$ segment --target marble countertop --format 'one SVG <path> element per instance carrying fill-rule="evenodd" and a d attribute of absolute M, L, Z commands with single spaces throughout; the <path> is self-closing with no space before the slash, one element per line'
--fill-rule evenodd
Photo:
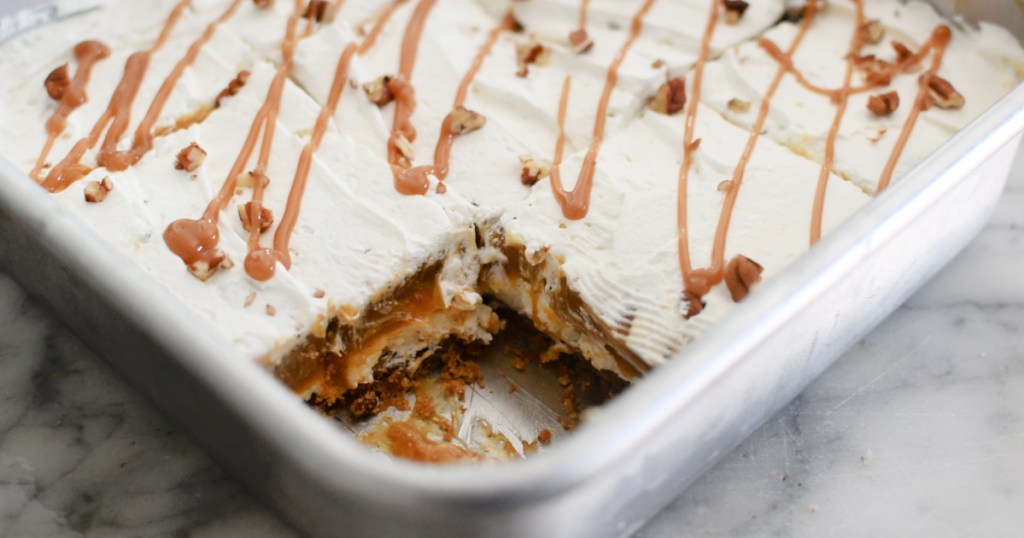
<path fill-rule="evenodd" d="M 686 536 L 1019 536 L 1024 523 L 1024 158 L 1016 164 L 1010 184 L 989 226 L 957 259 L 804 392 L 640 531 L 640 537 Z M 0 536 L 293 536 L 295 532 L 248 494 L 107 369 L 105 365 L 36 305 L 10 278 L 0 272 Z"/>

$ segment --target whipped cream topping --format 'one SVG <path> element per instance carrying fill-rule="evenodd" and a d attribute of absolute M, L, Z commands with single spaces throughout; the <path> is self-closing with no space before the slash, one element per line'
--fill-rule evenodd
<path fill-rule="evenodd" d="M 1020 82 L 1019 72 L 1024 65 L 1024 50 L 1006 29 L 982 21 L 977 29 L 943 20 L 930 6 L 920 1 L 900 2 L 864 0 L 865 19 L 881 21 L 885 32 L 880 42 L 863 46 L 862 55 L 874 54 L 882 60 L 895 61 L 894 40 L 916 52 L 927 42 L 936 26 L 947 24 L 953 32 L 937 75 L 950 82 L 965 99 L 964 107 L 954 111 L 934 107 L 922 114 L 897 162 L 894 175 L 897 179 Z M 837 136 L 833 169 L 869 193 L 873 193 L 912 109 L 919 85 L 918 77 L 927 66 L 927 57 L 919 68 L 892 77 L 891 85 L 852 95 Z M 736 124 L 750 129 L 765 91 L 779 64 L 757 42 L 747 42 L 729 51 L 707 66 L 703 102 Z M 835 107 L 828 96 L 815 94 L 801 85 L 792 75 L 783 80 L 773 100 L 765 129 L 767 136 L 816 161 L 821 163 Z M 796 52 L 792 61 L 811 83 L 824 88 L 839 89 L 842 85 L 851 32 L 856 28 L 854 4 L 849 0 L 829 1 L 806 32 L 805 43 Z M 897 91 L 901 104 L 892 115 L 877 116 L 868 111 L 867 100 L 874 94 Z M 780 23 L 762 36 L 784 50 L 797 33 L 797 23 Z M 745 113 L 733 110 L 727 105 L 731 99 L 745 100 L 753 104 Z M 854 87 L 864 83 L 860 72 L 854 74 Z"/>
<path fill-rule="evenodd" d="M 95 65 L 85 102 L 70 114 L 46 161 L 54 165 L 102 119 L 131 53 L 153 48 L 145 76 L 131 105 L 131 127 L 116 145 L 122 151 L 132 146 L 131 134 L 184 52 L 219 17 L 223 17 L 159 109 L 152 149 L 124 171 L 97 167 L 55 197 L 253 358 L 276 360 L 309 335 L 322 335 L 331 316 L 353 319 L 383 293 L 429 264 L 441 263 L 440 284 L 446 303 L 479 307 L 477 279 L 482 263 L 501 264 L 501 254 L 477 246 L 477 229 L 502 229 L 509 244 L 525 247 L 529 259 L 546 260 L 593 311 L 648 366 L 657 365 L 735 305 L 726 285 L 711 281 L 698 316 L 686 310 L 688 289 L 680 265 L 681 233 L 694 268 L 712 267 L 717 244 L 725 261 L 741 254 L 757 263 L 769 278 L 806 249 L 834 103 L 784 76 L 768 107 L 763 133 L 749 133 L 780 63 L 754 40 L 761 35 L 784 50 L 801 30 L 794 23 L 777 23 L 785 9 L 783 0 L 753 2 L 735 24 L 720 21 L 705 33 L 721 3 L 710 0 L 527 0 L 410 0 L 345 2 L 332 21 L 299 21 L 293 57 L 281 53 L 286 27 L 306 3 L 279 0 L 264 10 L 247 1 L 197 0 L 189 3 L 173 26 L 166 25 L 175 1 L 153 5 L 113 0 L 98 10 L 26 34 L 0 46 L 0 95 L 8 105 L 0 111 L 0 148 L 23 169 L 30 172 L 47 137 L 43 126 L 56 106 L 39 87 L 48 72 L 70 59 L 73 46 L 82 39 L 102 38 L 112 53 Z M 259 242 L 265 247 L 276 235 L 284 209 L 296 201 L 292 186 L 303 150 L 313 151 L 295 228 L 287 234 L 288 255 L 265 281 L 251 278 L 241 265 L 252 248 L 235 208 L 251 200 L 253 190 L 240 186 L 216 218 L 217 245 L 234 263 L 204 282 L 192 277 L 161 237 L 172 221 L 199 218 L 226 181 L 277 74 L 285 77 L 271 145 L 260 138 L 245 170 L 251 170 L 264 143 L 270 148 L 261 203 L 278 217 Z M 900 175 L 1016 83 L 1022 50 L 1006 31 L 984 23 L 978 30 L 955 29 L 937 74 L 953 83 L 967 100 L 963 109 L 922 111 L 894 173 Z M 892 86 L 906 101 L 892 116 L 876 118 L 865 110 L 870 92 L 852 94 L 838 132 L 832 173 L 825 169 L 821 227 L 827 234 L 867 201 L 920 90 L 916 73 L 894 75 Z M 463 104 L 487 120 L 482 128 L 453 138 L 448 177 L 428 175 L 425 195 L 400 195 L 393 151 L 396 109 L 410 117 L 410 166 L 435 165 L 435 151 L 465 75 L 492 36 Z M 809 21 L 792 63 L 813 83 L 829 89 L 841 86 L 857 11 L 853 0 L 833 0 Z M 882 19 L 886 37 L 862 50 L 885 58 L 892 39 L 920 48 L 943 21 L 923 4 L 864 0 L 865 17 Z M 695 122 L 685 189 L 685 223 L 680 231 L 680 172 L 683 161 L 684 114 L 665 116 L 645 106 L 670 77 L 685 76 L 687 95 L 694 95 L 694 64 L 704 69 L 699 101 L 687 104 Z M 548 180 L 523 184 L 521 156 L 551 164 L 560 132 L 565 146 L 559 169 L 563 190 L 573 190 L 589 149 L 594 169 L 587 209 L 568 219 Z M 400 103 L 371 104 L 362 86 L 398 73 L 404 58 L 408 73 Z M 174 168 L 175 155 L 194 141 L 209 155 L 192 174 Z M 108 177 L 115 187 L 102 204 L 84 203 L 86 184 Z M 602 346 L 588 344 L 583 353 L 601 367 L 622 373 Z M 251 73 L 241 91 L 213 106 L 218 95 L 242 70 Z M 532 45 L 543 47 L 545 61 L 522 66 L 518 51 Z M 569 35 L 582 29 L 594 44 L 585 52 L 574 51 Z M 510 11 L 525 31 L 504 30 L 503 21 Z M 209 114 L 197 124 L 178 124 L 198 110 Z M 81 161 L 95 167 L 98 143 Z M 515 300 L 514 308 L 531 315 L 529 300 Z M 169 28 L 166 41 L 154 48 L 160 28 Z M 745 112 L 729 104 L 737 98 L 750 104 Z"/>

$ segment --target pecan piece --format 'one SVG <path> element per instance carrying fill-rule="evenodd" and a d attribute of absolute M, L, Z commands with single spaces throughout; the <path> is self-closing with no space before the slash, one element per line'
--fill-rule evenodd
<path fill-rule="evenodd" d="M 205 160 L 207 152 L 200 147 L 197 143 L 193 141 L 186 147 L 179 151 L 176 157 L 175 168 L 179 170 L 184 170 L 188 172 L 193 172 L 201 166 Z"/>
<path fill-rule="evenodd" d="M 244 172 L 238 175 L 236 179 L 236 186 L 243 188 L 254 188 L 258 177 L 261 185 L 265 187 L 270 181 L 266 175 L 256 170 L 251 170 L 253 171 Z"/>
<path fill-rule="evenodd" d="M 106 197 L 113 188 L 113 184 L 109 178 L 110 177 L 105 177 L 100 181 L 91 181 L 87 183 L 84 189 L 84 198 L 87 203 L 99 203 L 105 200 Z"/>
<path fill-rule="evenodd" d="M 368 83 L 364 84 L 363 88 L 367 95 L 368 99 L 379 107 L 383 107 L 394 100 L 395 96 L 390 88 L 390 84 L 392 77 L 388 75 L 384 75 Z"/>
<path fill-rule="evenodd" d="M 317 22 L 332 22 L 335 16 L 336 10 L 333 3 L 325 0 L 311 0 L 302 16 L 313 19 Z"/>
<path fill-rule="evenodd" d="M 730 111 L 736 113 L 745 113 L 749 112 L 752 104 L 748 101 L 737 98 L 733 98 L 728 101 L 727 106 Z"/>
<path fill-rule="evenodd" d="M 531 156 L 520 156 L 519 158 L 521 165 L 521 182 L 527 186 L 531 186 L 550 174 L 550 168 L 538 162 Z"/>
<path fill-rule="evenodd" d="M 450 127 L 452 134 L 457 135 L 466 134 L 481 128 L 486 124 L 486 118 L 480 114 L 460 105 L 448 114 L 451 121 Z"/>
<path fill-rule="evenodd" d="M 47 94 L 56 101 L 60 101 L 64 95 L 71 82 L 71 79 L 68 73 L 68 64 L 65 63 L 51 71 L 45 79 L 44 84 Z"/>
<path fill-rule="evenodd" d="M 516 75 L 520 77 L 527 77 L 529 65 L 534 64 L 542 67 L 548 64 L 550 60 L 550 53 L 547 48 L 538 42 L 535 38 L 531 38 L 527 43 L 520 43 L 516 45 L 517 64 L 518 68 Z"/>
<path fill-rule="evenodd" d="M 913 56 L 913 52 L 904 44 L 895 40 L 890 43 L 892 47 L 896 54 L 896 59 L 897 63 L 902 63 L 908 60 Z"/>
<path fill-rule="evenodd" d="M 725 269 L 724 280 L 732 298 L 736 302 L 743 300 L 748 294 L 751 288 L 760 281 L 763 268 L 761 265 L 742 255 L 735 255 L 728 263 Z"/>
<path fill-rule="evenodd" d="M 856 67 L 863 71 L 866 83 L 872 86 L 887 86 L 891 83 L 892 71 L 892 64 L 878 58 L 874 54 L 857 57 L 854 61 Z"/>
<path fill-rule="evenodd" d="M 685 82 L 682 77 L 675 77 L 660 86 L 656 94 L 649 104 L 649 108 L 655 112 L 663 114 L 673 115 L 681 111 L 685 107 L 686 101 L 686 95 Z"/>
<path fill-rule="evenodd" d="M 704 303 L 700 296 L 688 290 L 684 290 L 682 297 L 682 301 L 686 306 L 686 310 L 684 313 L 684 318 L 688 319 L 699 314 L 704 309 Z"/>
<path fill-rule="evenodd" d="M 943 109 L 959 109 L 963 107 L 965 103 L 965 98 L 958 92 L 957 92 L 950 82 L 936 75 L 929 75 L 927 81 L 928 93 L 931 103 Z"/>
<path fill-rule="evenodd" d="M 215 108 L 219 108 L 222 104 L 222 100 L 236 95 L 246 83 L 250 75 L 249 70 L 241 70 L 216 97 L 214 103 Z"/>
<path fill-rule="evenodd" d="M 188 269 L 191 274 L 198 279 L 205 282 L 217 272 L 219 268 L 230 269 L 234 264 L 221 249 L 218 248 L 204 253 L 201 258 L 188 265 Z"/>
<path fill-rule="evenodd" d="M 884 27 L 880 21 L 876 19 L 865 21 L 858 29 L 858 36 L 862 42 L 870 44 L 878 44 L 883 38 L 885 31 Z"/>
<path fill-rule="evenodd" d="M 592 49 L 594 43 L 585 29 L 580 28 L 569 33 L 569 42 L 572 49 L 575 53 L 580 54 L 587 52 Z"/>
<path fill-rule="evenodd" d="M 256 218 L 259 231 L 261 234 L 266 232 L 272 225 L 274 221 L 274 217 L 271 210 L 261 205 L 259 213 Z M 250 201 L 239 205 L 237 209 L 239 217 L 246 232 L 251 232 L 252 228 L 252 219 L 251 217 L 253 202 Z"/>
<path fill-rule="evenodd" d="M 898 94 L 895 90 L 889 92 L 870 96 L 867 103 L 867 109 L 877 116 L 888 116 L 897 110 L 900 102 Z"/>
<path fill-rule="evenodd" d="M 411 143 L 405 135 L 401 133 L 399 133 L 392 139 L 394 147 L 400 155 L 397 164 L 400 168 L 410 168 L 414 156 L 414 149 Z"/>
<path fill-rule="evenodd" d="M 749 7 L 749 2 L 742 0 L 724 0 L 724 10 L 725 8 L 724 19 L 726 24 L 733 25 L 737 24 Z"/>

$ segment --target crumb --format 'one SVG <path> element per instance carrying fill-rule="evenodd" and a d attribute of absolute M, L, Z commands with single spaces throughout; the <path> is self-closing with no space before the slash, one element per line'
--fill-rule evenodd
<path fill-rule="evenodd" d="M 538 434 L 537 439 L 540 443 L 545 444 L 549 444 L 552 439 L 552 434 L 550 430 L 546 429 L 542 429 Z"/>
<path fill-rule="evenodd" d="M 256 291 L 251 291 L 246 298 L 244 303 L 244 307 L 248 307 L 252 305 L 257 295 Z"/>
<path fill-rule="evenodd" d="M 518 391 L 518 387 L 514 383 L 510 383 L 508 386 L 507 390 L 509 394 L 510 394 L 514 393 Z"/>
<path fill-rule="evenodd" d="M 268 303 L 265 307 L 266 314 L 270 316 L 275 316 L 276 314 L 276 308 L 272 305 Z"/>

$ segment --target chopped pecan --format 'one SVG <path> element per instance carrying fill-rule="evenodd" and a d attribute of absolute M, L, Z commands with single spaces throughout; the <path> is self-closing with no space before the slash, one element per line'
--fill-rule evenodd
<path fill-rule="evenodd" d="M 400 155 L 399 162 L 397 164 L 402 168 L 410 168 L 414 155 L 414 149 L 411 143 L 405 135 L 399 132 L 393 139 L 393 145 Z"/>
<path fill-rule="evenodd" d="M 390 87 L 390 82 L 393 78 L 387 74 L 363 85 L 363 87 L 370 101 L 380 107 L 384 106 L 391 102 L 396 98 Z"/>
<path fill-rule="evenodd" d="M 727 24 L 732 25 L 737 24 L 749 7 L 749 2 L 742 0 L 724 0 L 724 7 L 725 11 L 724 15 L 724 19 Z"/>
<path fill-rule="evenodd" d="M 751 102 L 737 98 L 733 98 L 728 101 L 727 106 L 730 111 L 736 113 L 744 113 L 749 112 L 751 106 Z"/>
<path fill-rule="evenodd" d="M 105 177 L 100 181 L 91 181 L 87 183 L 84 189 L 84 197 L 86 202 L 93 203 L 97 203 L 102 202 L 113 188 L 113 184 L 109 178 L 110 177 Z"/>
<path fill-rule="evenodd" d="M 458 135 L 466 134 L 481 128 L 486 124 L 486 118 L 480 114 L 460 105 L 453 110 L 449 115 L 451 122 L 450 128 L 453 135 Z"/>
<path fill-rule="evenodd" d="M 274 220 L 273 214 L 271 210 L 261 205 L 257 220 L 258 227 L 261 234 L 266 232 L 273 224 Z M 239 217 L 246 232 L 251 232 L 252 226 L 252 220 L 251 215 L 253 203 L 251 201 L 244 204 L 240 204 L 237 209 Z"/>
<path fill-rule="evenodd" d="M 891 83 L 892 69 L 892 64 L 878 58 L 875 55 L 871 54 L 858 57 L 854 59 L 854 65 L 864 73 L 865 81 L 872 86 L 886 86 Z"/>
<path fill-rule="evenodd" d="M 742 255 L 735 255 L 728 263 L 725 269 L 724 280 L 733 300 L 737 302 L 742 300 L 746 297 L 753 286 L 760 281 L 763 268 L 761 265 Z"/>
<path fill-rule="evenodd" d="M 191 263 L 188 267 L 189 272 L 198 279 L 205 282 L 222 267 L 227 269 L 233 266 L 229 259 L 222 250 L 218 248 L 203 254 L 203 258 Z"/>
<path fill-rule="evenodd" d="M 890 43 L 896 54 L 896 59 L 897 63 L 902 63 L 908 60 L 913 56 L 913 52 L 904 44 L 895 40 Z"/>
<path fill-rule="evenodd" d="M 664 114 L 673 115 L 679 112 L 685 107 L 686 101 L 686 95 L 685 82 L 682 77 L 675 77 L 660 86 L 656 94 L 649 104 L 649 108 L 656 112 Z"/>
<path fill-rule="evenodd" d="M 45 79 L 44 84 L 47 94 L 56 101 L 60 101 L 67 89 L 70 85 L 71 79 L 68 73 L 68 64 L 65 63 L 51 71 Z"/>
<path fill-rule="evenodd" d="M 334 4 L 326 0 L 311 0 L 303 14 L 304 18 L 312 18 L 317 22 L 330 22 L 334 19 L 336 12 Z"/>
<path fill-rule="evenodd" d="M 936 75 L 924 76 L 928 76 L 927 83 L 929 96 L 931 103 L 943 109 L 959 109 L 963 107 L 965 103 L 964 97 L 954 88 L 950 82 Z"/>
<path fill-rule="evenodd" d="M 184 170 L 188 172 L 193 172 L 201 166 L 205 160 L 207 152 L 200 147 L 197 143 L 193 141 L 186 147 L 179 151 L 176 157 L 175 168 L 179 170 Z"/>
<path fill-rule="evenodd" d="M 578 54 L 585 53 L 592 49 L 594 43 L 585 29 L 581 28 L 569 33 L 569 42 L 572 50 Z"/>
<path fill-rule="evenodd" d="M 521 182 L 527 186 L 532 186 L 540 180 L 549 175 L 550 168 L 538 162 L 531 156 L 520 156 L 519 158 L 521 165 Z"/>
<path fill-rule="evenodd" d="M 686 310 L 684 313 L 684 318 L 688 319 L 699 314 L 704 309 L 704 303 L 700 296 L 688 290 L 684 290 L 682 297 L 682 301 L 686 306 Z"/>
<path fill-rule="evenodd" d="M 876 19 L 872 19 L 867 21 L 860 26 L 858 30 L 858 35 L 862 42 L 870 44 L 877 44 L 882 40 L 885 31 L 884 27 L 880 21 Z"/>
<path fill-rule="evenodd" d="M 877 116 L 886 116 L 891 114 L 897 110 L 900 102 L 898 94 L 895 90 L 889 92 L 870 96 L 867 103 L 867 109 Z"/>
<path fill-rule="evenodd" d="M 244 172 L 238 175 L 236 179 L 236 186 L 243 188 L 254 188 L 258 177 L 261 185 L 265 187 L 270 181 L 266 175 L 256 170 L 251 170 L 253 171 Z"/>
<path fill-rule="evenodd" d="M 246 83 L 250 75 L 249 70 L 241 70 L 216 97 L 213 105 L 218 108 L 222 105 L 222 101 L 225 99 L 236 95 Z"/>
<path fill-rule="evenodd" d="M 516 44 L 517 65 L 518 69 L 516 74 L 520 77 L 526 77 L 528 74 L 529 65 L 534 64 L 542 67 L 548 64 L 550 60 L 550 53 L 548 49 L 538 42 L 535 38 L 531 38 L 528 42 Z"/>

